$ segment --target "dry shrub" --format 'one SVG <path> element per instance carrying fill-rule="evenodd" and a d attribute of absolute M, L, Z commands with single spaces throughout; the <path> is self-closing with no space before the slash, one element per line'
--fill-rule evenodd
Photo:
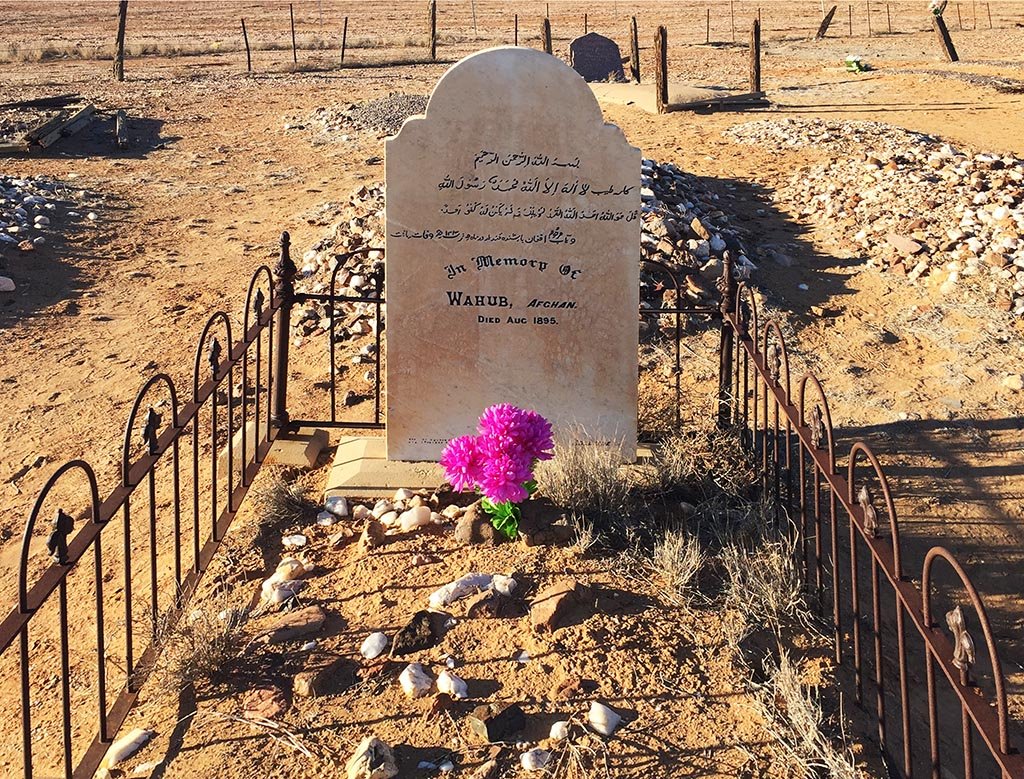
<path fill-rule="evenodd" d="M 170 626 L 170 615 L 165 616 L 157 631 L 157 640 L 162 649 L 153 675 L 157 686 L 174 694 L 185 688 L 198 682 L 208 682 L 226 670 L 245 644 L 242 626 L 245 621 L 244 613 L 239 610 L 208 604 L 182 615 L 175 625 Z"/>
<path fill-rule="evenodd" d="M 621 466 L 621 457 L 616 449 L 587 440 L 578 434 L 572 434 L 557 440 L 553 459 L 539 463 L 535 471 L 535 477 L 544 494 L 558 505 L 578 512 L 592 522 L 628 511 L 630 488 L 627 476 Z"/>
<path fill-rule="evenodd" d="M 650 564 L 654 572 L 661 580 L 665 587 L 667 600 L 676 604 L 688 606 L 701 596 L 697 586 L 697 577 L 705 563 L 705 555 L 698 540 L 683 529 L 670 529 L 655 543 Z"/>
<path fill-rule="evenodd" d="M 843 732 L 825 715 L 819 697 L 803 686 L 798 672 L 785 651 L 780 650 L 779 663 L 777 667 L 767 658 L 764 665 L 767 682 L 758 692 L 756 700 L 770 732 L 781 749 L 807 779 L 826 776 L 836 779 L 859 779 L 864 775 L 857 768 L 853 753 L 845 744 L 845 738 L 841 738 L 842 746 L 837 749 L 829 733 Z"/>
<path fill-rule="evenodd" d="M 274 525 L 296 525 L 305 523 L 313 519 L 320 510 L 320 505 L 311 498 L 312 490 L 306 485 L 296 481 L 287 481 L 282 473 L 279 477 L 271 479 L 269 485 L 255 494 L 258 508 L 257 513 L 259 525 L 263 527 Z"/>
<path fill-rule="evenodd" d="M 654 447 L 652 465 L 656 472 L 660 488 L 665 492 L 693 491 L 701 501 L 723 497 L 732 498 L 748 498 L 757 479 L 757 471 L 750 455 L 745 449 L 735 433 L 714 428 L 710 430 L 678 431 L 666 436 Z"/>
<path fill-rule="evenodd" d="M 777 634 L 786 626 L 796 625 L 809 626 L 809 616 L 803 597 L 801 580 L 792 543 L 784 539 L 763 537 L 751 544 L 727 543 L 718 551 L 717 558 L 725 575 L 724 604 L 741 615 L 744 619 L 735 625 L 735 634 L 729 638 L 734 645 L 756 630 L 769 629 Z"/>

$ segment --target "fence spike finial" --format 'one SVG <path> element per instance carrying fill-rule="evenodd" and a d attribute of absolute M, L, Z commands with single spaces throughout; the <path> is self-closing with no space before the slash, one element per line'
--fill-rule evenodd
<path fill-rule="evenodd" d="M 144 427 L 142 433 L 143 439 L 148 446 L 148 453 L 152 456 L 158 455 L 158 429 L 161 421 L 161 417 L 155 410 L 153 406 L 149 406 Z"/>
<path fill-rule="evenodd" d="M 261 289 L 257 289 L 254 297 L 253 308 L 253 312 L 258 322 L 260 318 L 261 318 L 265 301 L 265 297 Z"/>
<path fill-rule="evenodd" d="M 863 510 L 865 531 L 872 537 L 877 537 L 878 524 L 877 511 L 874 506 L 871 495 L 866 485 L 862 485 L 858 493 L 857 498 L 858 503 Z"/>
<path fill-rule="evenodd" d="M 68 550 L 67 543 L 67 538 L 74 526 L 74 519 L 62 509 L 58 509 L 52 522 L 52 531 L 47 540 L 47 548 L 52 559 L 60 565 L 68 565 L 67 554 Z"/>
<path fill-rule="evenodd" d="M 766 357 L 767 365 L 770 377 L 773 382 L 778 384 L 781 371 L 781 353 L 779 347 L 773 343 L 768 346 Z"/>
<path fill-rule="evenodd" d="M 218 340 L 216 337 L 211 339 L 207 352 L 207 357 L 210 368 L 212 378 L 216 379 L 220 369 L 220 358 L 222 350 Z"/>
<path fill-rule="evenodd" d="M 811 409 L 809 422 L 811 441 L 812 446 L 816 449 L 821 448 L 826 439 L 826 431 L 823 416 L 823 412 L 820 404 L 815 404 Z"/>
<path fill-rule="evenodd" d="M 961 606 L 957 605 L 953 610 L 949 611 L 946 615 L 947 626 L 953 635 L 954 642 L 953 665 L 964 672 L 969 672 L 970 668 L 976 661 L 975 649 L 973 640 L 966 628 L 965 619 Z"/>

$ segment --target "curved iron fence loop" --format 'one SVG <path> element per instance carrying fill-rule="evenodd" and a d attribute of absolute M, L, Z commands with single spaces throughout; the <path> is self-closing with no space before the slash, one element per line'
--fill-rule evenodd
<path fill-rule="evenodd" d="M 79 459 L 65 463 L 52 474 L 40 491 L 26 522 L 20 549 L 18 583 L 18 604 L 20 613 L 25 614 L 29 613 L 27 577 L 29 550 L 38 517 L 51 490 L 64 475 L 73 470 L 79 470 L 84 473 L 89 485 L 90 497 L 90 520 L 99 525 L 100 509 L 100 502 L 97 479 L 92 468 L 86 461 Z M 66 538 L 71 529 L 55 528 L 54 532 L 61 532 Z M 61 565 L 67 565 L 69 561 L 65 560 Z M 57 517 L 65 512 L 60 510 Z M 36 609 L 42 604 L 36 604 Z"/>
<path fill-rule="evenodd" d="M 798 401 L 799 421 L 801 426 L 809 426 L 811 430 L 812 446 L 819 447 L 826 445 L 831 471 L 835 471 L 836 465 L 834 432 L 829 403 L 820 380 L 810 371 L 802 375 L 798 384 Z M 814 389 L 819 399 L 819 403 L 812 407 L 811 420 L 806 413 L 806 388 L 809 382 Z M 818 416 L 813 412 L 818 409 Z"/>
<path fill-rule="evenodd" d="M 851 504 L 856 503 L 864 507 L 862 496 L 867 485 L 862 485 L 859 491 L 855 482 L 858 456 L 862 454 L 873 469 L 880 485 L 889 523 L 889 529 L 893 550 L 894 574 L 897 579 L 902 579 L 901 544 L 898 520 L 888 481 L 879 461 L 867 443 L 862 441 L 857 441 L 851 447 L 848 464 L 848 499 Z M 870 537 L 874 537 L 874 533 L 869 533 L 863 524 L 860 530 Z M 874 509 L 869 493 L 869 505 Z"/>
<path fill-rule="evenodd" d="M 227 358 L 229 362 L 233 360 L 233 342 L 231 338 L 231 325 L 228 315 L 222 311 L 218 311 L 209 317 L 201 333 L 197 346 L 194 363 L 193 382 L 193 401 L 198 402 L 201 366 L 204 355 L 204 346 L 215 323 L 219 321 L 223 322 L 226 340 L 229 345 Z M 216 382 L 220 376 L 214 374 L 211 379 Z"/>
<path fill-rule="evenodd" d="M 762 351 L 776 385 L 784 387 L 786 404 L 791 403 L 791 391 L 788 349 L 781 329 L 776 320 L 772 320 L 765 324 L 763 335 L 763 344 Z M 773 333 L 778 342 L 777 347 L 779 352 L 773 359 L 771 349 L 773 344 L 769 342 L 769 333 Z M 784 382 L 780 380 L 784 378 Z"/>
<path fill-rule="evenodd" d="M 172 414 L 171 424 L 174 429 L 178 428 L 179 414 L 178 398 L 174 382 L 165 372 L 153 376 L 143 385 L 137 394 L 128 416 L 124 429 L 123 438 L 121 472 L 121 485 L 125 487 L 132 486 L 129 484 L 131 463 L 130 458 L 132 446 L 132 432 L 135 428 L 136 417 L 148 392 L 156 385 L 162 383 L 166 386 L 171 400 Z M 158 456 L 159 452 L 150 451 L 150 456 Z M 144 435 L 147 443 L 152 439 Z M 150 412 L 154 411 L 151 405 Z M 146 428 L 149 429 L 149 421 Z"/>
<path fill-rule="evenodd" d="M 256 314 L 257 324 L 262 324 L 262 319 L 264 312 L 271 312 L 274 308 L 274 282 L 271 270 L 265 265 L 261 265 L 256 270 L 251 278 L 247 292 L 243 318 L 243 337 L 247 337 L 250 327 L 250 314 Z M 262 288 L 257 286 L 260 275 L 266 276 L 269 299 L 264 298 Z"/>
<path fill-rule="evenodd" d="M 995 706 L 997 714 L 999 748 L 1003 755 L 1010 755 L 1008 724 L 1008 707 L 1003 673 L 999 654 L 995 643 L 986 609 L 982 599 L 966 571 L 952 553 L 943 546 L 935 546 L 928 551 L 925 557 L 922 570 L 922 608 L 925 625 L 930 628 L 934 628 L 935 624 L 932 613 L 932 569 L 936 560 L 944 560 L 959 578 L 978 618 L 988 653 L 991 666 L 995 691 Z M 955 664 L 954 657 L 951 653 L 948 663 Z M 944 665 L 947 658 L 936 657 Z"/>

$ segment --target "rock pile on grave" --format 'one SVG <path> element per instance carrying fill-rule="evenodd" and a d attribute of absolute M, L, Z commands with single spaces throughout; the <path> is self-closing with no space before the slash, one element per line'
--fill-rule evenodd
<path fill-rule="evenodd" d="M 798 172 L 775 196 L 795 213 L 822 224 L 863 252 L 871 263 L 918 282 L 927 279 L 945 295 L 954 291 L 964 277 L 974 277 L 975 283 L 964 286 L 1018 316 L 1024 316 L 1024 160 L 1012 156 L 964 151 L 929 137 L 876 123 L 771 120 L 736 126 L 728 134 L 736 140 L 757 144 L 814 145 L 830 151 L 849 151 L 850 155 Z M 849 146 L 851 139 L 863 139 L 856 152 Z"/>
<path fill-rule="evenodd" d="M 380 136 L 394 135 L 399 131 L 405 119 L 412 115 L 421 114 L 425 111 L 428 99 L 425 95 L 395 93 L 385 97 L 358 104 L 350 104 L 344 108 L 332 107 L 318 107 L 309 116 L 306 124 L 314 130 L 313 144 L 317 144 L 340 140 L 344 140 L 343 136 L 353 129 L 368 131 Z"/>
<path fill-rule="evenodd" d="M 745 276 L 754 268 L 739 232 L 730 225 L 729 216 L 719 205 L 717 195 L 674 165 L 643 159 L 640 183 L 642 204 L 641 258 L 665 264 L 677 277 L 680 296 L 690 303 L 717 300 L 713 280 L 720 274 L 725 251 L 732 251 L 738 275 Z M 355 297 L 376 298 L 376 280 L 383 275 L 384 219 L 385 192 L 382 184 L 359 186 L 342 205 L 330 204 L 337 212 L 326 234 L 302 256 L 295 289 L 316 294 L 328 293 L 334 277 L 334 294 Z M 376 332 L 376 306 L 367 302 L 338 303 L 335 308 L 335 339 L 348 342 Z M 641 263 L 641 297 L 651 308 L 674 307 L 675 299 L 663 275 L 646 263 Z M 303 338 L 324 333 L 330 329 L 330 313 L 325 305 L 311 303 L 299 311 L 293 326 L 300 346 Z M 372 362 L 372 352 L 355 354 L 351 361 Z"/>
<path fill-rule="evenodd" d="M 0 175 L 0 257 L 4 252 L 17 251 L 32 251 L 47 242 L 47 237 L 59 229 L 63 220 L 95 219 L 95 214 L 84 215 L 74 210 L 66 210 L 62 204 L 68 199 L 64 184 L 39 177 L 18 178 Z"/>

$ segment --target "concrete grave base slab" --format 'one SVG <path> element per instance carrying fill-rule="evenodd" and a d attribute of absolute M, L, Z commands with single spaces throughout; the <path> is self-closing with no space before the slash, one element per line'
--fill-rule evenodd
<path fill-rule="evenodd" d="M 390 497 L 399 487 L 415 490 L 426 489 L 433 490 L 446 481 L 440 464 L 432 462 L 418 462 L 388 461 L 386 455 L 386 440 L 382 437 L 345 437 L 339 441 L 333 464 L 328 476 L 324 493 L 325 498 L 335 495 L 354 496 L 371 498 Z"/>
<path fill-rule="evenodd" d="M 624 105 L 631 105 L 650 113 L 657 113 L 655 86 L 653 82 L 648 84 L 616 83 L 592 83 L 588 85 L 600 102 Z M 726 97 L 729 93 L 723 90 L 716 90 L 669 83 L 669 106 L 691 103 L 695 101 Z"/>
<path fill-rule="evenodd" d="M 265 462 L 271 464 L 303 468 L 315 466 L 320 454 L 328 446 L 328 435 L 325 430 L 317 428 L 299 428 L 298 430 L 281 432 L 274 442 Z"/>

